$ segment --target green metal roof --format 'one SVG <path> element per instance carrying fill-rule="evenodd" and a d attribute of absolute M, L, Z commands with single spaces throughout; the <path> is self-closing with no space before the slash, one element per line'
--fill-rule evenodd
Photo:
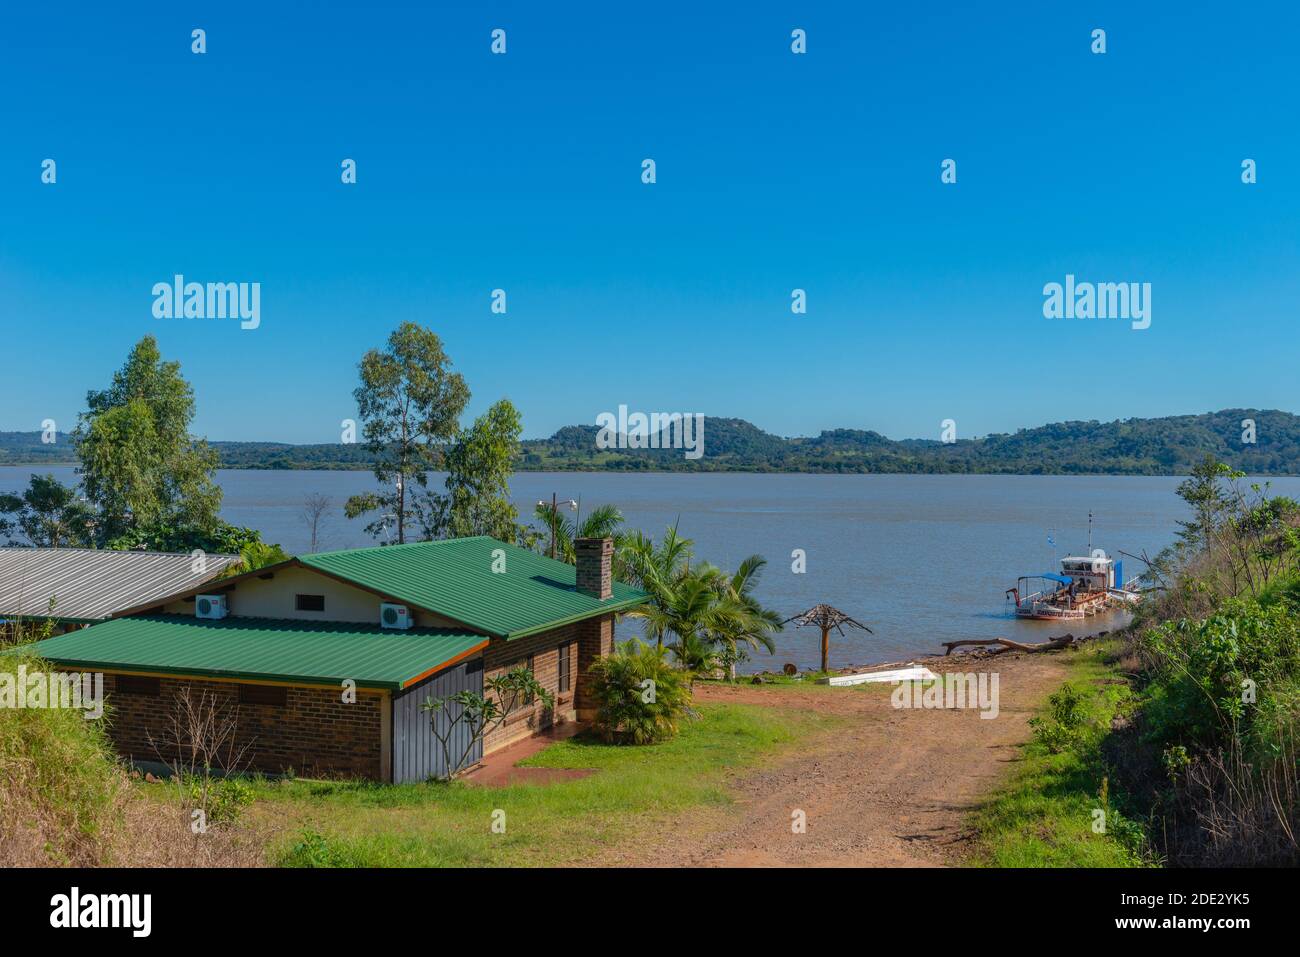
<path fill-rule="evenodd" d="M 576 568 L 487 536 L 349 550 L 301 556 L 298 560 L 304 565 L 446 617 L 488 634 L 511 639 L 525 636 L 604 613 L 622 610 L 644 602 L 647 594 L 620 582 L 613 582 L 613 597 L 602 601 L 576 590 Z M 505 573 L 493 573 L 495 550 L 504 551 Z"/>
<path fill-rule="evenodd" d="M 485 637 L 464 630 L 415 628 L 403 631 L 343 623 L 231 617 L 215 621 L 178 615 L 152 615 L 116 619 L 31 644 L 27 648 L 54 664 L 80 670 L 139 672 L 274 681 L 296 684 L 338 684 L 350 678 L 360 687 L 400 690 L 448 663 L 486 645 Z"/>

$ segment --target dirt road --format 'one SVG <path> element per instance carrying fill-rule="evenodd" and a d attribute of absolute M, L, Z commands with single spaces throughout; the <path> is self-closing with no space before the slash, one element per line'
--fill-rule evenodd
<path fill-rule="evenodd" d="M 781 708 L 805 708 L 841 716 L 847 720 L 836 732 L 799 745 L 797 750 L 762 770 L 740 773 L 731 784 L 737 803 L 727 808 L 701 812 L 662 831 L 663 838 L 619 854 L 616 863 L 656 866 L 941 866 L 955 863 L 965 850 L 966 816 L 1013 768 L 1018 746 L 1030 738 L 1027 721 L 1044 698 L 1067 678 L 1067 664 L 1060 654 L 1004 655 L 985 662 L 946 660 L 933 671 L 996 671 L 999 675 L 1000 713 L 996 719 L 981 719 L 978 710 L 895 710 L 886 690 L 697 686 L 698 701 L 749 703 Z M 792 814 L 800 809 L 806 816 L 806 833 L 792 833 Z"/>

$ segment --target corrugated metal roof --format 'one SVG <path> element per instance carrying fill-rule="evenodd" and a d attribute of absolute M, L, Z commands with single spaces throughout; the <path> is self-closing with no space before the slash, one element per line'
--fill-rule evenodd
<path fill-rule="evenodd" d="M 0 548 L 0 617 L 52 617 L 82 621 L 102 620 L 121 610 L 142 606 L 203 584 L 240 559 L 235 555 L 208 554 L 204 572 L 195 574 L 189 554 L 66 548 Z"/>
<path fill-rule="evenodd" d="M 120 671 L 275 681 L 296 684 L 338 684 L 350 678 L 360 687 L 398 689 L 420 680 L 446 664 L 486 646 L 487 638 L 461 629 L 413 629 L 401 631 L 343 623 L 231 617 L 214 621 L 177 615 L 123 617 L 34 643 L 28 648 L 50 662 L 73 670 Z"/>
<path fill-rule="evenodd" d="M 576 590 L 576 567 L 488 537 L 474 537 L 314 554 L 298 558 L 301 563 L 407 603 L 449 617 L 472 628 L 501 637 L 516 638 L 578 620 L 640 604 L 647 598 L 644 592 L 615 581 L 612 598 L 602 601 Z M 495 550 L 504 551 L 505 573 L 493 573 Z"/>

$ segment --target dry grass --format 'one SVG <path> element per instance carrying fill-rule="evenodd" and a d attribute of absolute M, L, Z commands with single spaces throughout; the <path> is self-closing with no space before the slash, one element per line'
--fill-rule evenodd
<path fill-rule="evenodd" d="M 145 785 L 135 783 L 115 757 L 101 720 L 86 720 L 81 711 L 67 709 L 0 707 L 0 867 L 190 866 L 195 867 L 255 866 L 263 862 L 266 839 L 236 820 L 195 834 L 191 826 L 192 791 L 177 785 Z M 23 663 L 29 673 L 48 670 L 45 664 L 29 656 L 8 655 L 0 668 L 12 676 Z"/>
<path fill-rule="evenodd" d="M 0 867 L 229 867 L 251 867 L 264 865 L 267 836 L 260 830 L 240 825 L 207 829 L 206 833 L 195 833 L 191 827 L 191 812 L 168 785 L 134 787 L 124 770 L 115 765 L 102 769 L 104 776 L 99 793 L 93 796 L 93 806 L 87 806 L 81 797 L 32 788 L 30 775 L 8 776 L 18 762 L 3 761 L 4 780 L 0 780 Z M 156 787 L 162 794 L 149 794 Z M 70 812 L 69 805 L 80 805 Z"/>
<path fill-rule="evenodd" d="M 1195 821 L 1195 830 L 1183 846 L 1174 847 L 1173 862 L 1198 866 L 1294 866 L 1300 858 L 1297 831 L 1300 827 L 1300 785 L 1298 781 L 1294 743 L 1288 753 L 1259 767 L 1245 760 L 1237 748 L 1201 756 L 1188 767 L 1180 797 L 1184 805 L 1185 818 Z"/>

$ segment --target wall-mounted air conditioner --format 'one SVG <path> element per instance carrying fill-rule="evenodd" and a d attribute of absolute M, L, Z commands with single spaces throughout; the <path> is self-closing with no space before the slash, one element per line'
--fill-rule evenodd
<path fill-rule="evenodd" d="M 198 595 L 195 601 L 195 617 L 203 619 L 224 619 L 228 612 L 226 595 Z"/>
<path fill-rule="evenodd" d="M 381 603 L 380 622 L 382 627 L 396 629 L 405 630 L 412 627 L 412 621 L 411 616 L 406 606 L 399 604 L 385 602 Z"/>

